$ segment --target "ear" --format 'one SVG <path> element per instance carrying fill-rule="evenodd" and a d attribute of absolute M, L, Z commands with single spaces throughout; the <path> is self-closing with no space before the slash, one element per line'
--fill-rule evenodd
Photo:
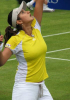
<path fill-rule="evenodd" d="M 21 25 L 23 22 L 21 20 L 17 20 L 16 24 L 17 22 L 17 26 L 19 23 Z"/>

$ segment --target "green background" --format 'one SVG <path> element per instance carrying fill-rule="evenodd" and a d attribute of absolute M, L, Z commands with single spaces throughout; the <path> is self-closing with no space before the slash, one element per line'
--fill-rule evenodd
<path fill-rule="evenodd" d="M 49 78 L 45 80 L 46 84 L 46 85 L 54 99 L 55 100 L 70 100 L 70 68 L 70 61 L 65 60 L 61 60 L 64 59 L 68 59 L 70 60 L 70 49 L 68 50 L 63 50 L 56 52 L 50 53 L 46 53 L 46 57 L 49 57 L 54 58 L 56 59 L 50 59 L 46 58 L 46 63 L 47 71 L 49 75 Z M 46 41 L 47 47 L 48 47 L 47 52 L 52 51 L 63 49 L 70 48 L 70 10 L 55 10 L 55 12 L 50 13 L 48 12 L 44 12 L 43 15 L 42 24 L 41 29 L 42 27 L 42 34 L 43 36 L 50 35 L 52 34 L 52 36 L 46 37 L 44 37 L 45 43 Z M 0 68 L 0 100 L 11 100 L 13 86 L 14 84 L 14 80 L 16 72 L 18 62 L 16 61 L 18 60 L 13 60 L 11 61 L 7 61 L 5 65 Z M 0 30 L 3 35 L 5 34 L 5 29 L 8 25 L 7 20 L 8 13 L 14 8 L 15 8 L 19 6 L 17 2 L 17 0 L 1 0 L 0 3 Z M 63 33 L 65 32 L 68 32 L 68 34 L 56 35 L 54 37 L 54 34 Z M 15 58 L 15 56 L 13 56 L 9 59 L 14 58 Z M 31 11 L 31 14 L 33 14 L 33 11 Z M 57 59 L 56 58 L 59 58 L 59 60 Z"/>

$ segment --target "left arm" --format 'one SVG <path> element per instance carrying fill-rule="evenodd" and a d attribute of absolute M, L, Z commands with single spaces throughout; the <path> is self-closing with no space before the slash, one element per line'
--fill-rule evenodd
<path fill-rule="evenodd" d="M 34 17 L 36 18 L 40 25 L 41 25 L 42 18 L 43 10 L 43 6 L 44 0 L 36 0 L 36 3 L 34 13 Z"/>

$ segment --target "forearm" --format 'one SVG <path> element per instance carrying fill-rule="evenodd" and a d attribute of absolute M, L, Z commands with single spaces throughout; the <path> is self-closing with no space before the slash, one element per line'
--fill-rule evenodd
<path fill-rule="evenodd" d="M 3 66 L 5 62 L 5 60 L 4 55 L 2 51 L 3 47 L 3 43 L 1 43 L 0 46 L 0 66 Z"/>
<path fill-rule="evenodd" d="M 44 0 L 36 0 L 36 3 L 34 13 L 34 17 L 36 18 L 40 25 L 41 25 L 42 16 L 43 10 L 43 6 Z"/>
<path fill-rule="evenodd" d="M 3 53 L 1 50 L 0 53 L 0 66 L 3 66 L 11 56 L 12 55 L 12 51 L 8 48 L 4 48 Z"/>
<path fill-rule="evenodd" d="M 46 4 L 47 6 L 48 2 L 47 0 L 46 0 L 44 0 L 44 4 Z"/>
<path fill-rule="evenodd" d="M 37 2 L 35 3 L 39 2 L 43 4 L 45 1 L 46 0 L 33 0 Z"/>
<path fill-rule="evenodd" d="M 12 54 L 11 50 L 8 48 L 4 48 L 3 52 L 2 53 L 3 43 L 3 35 L 0 34 L 0 66 L 4 65 L 8 59 L 9 59 Z"/>
<path fill-rule="evenodd" d="M 4 65 L 4 57 L 2 51 L 0 51 L 0 66 Z"/>
<path fill-rule="evenodd" d="M 3 57 L 2 53 L 3 43 L 1 43 L 0 46 L 0 66 L 2 66 Z"/>
<path fill-rule="evenodd" d="M 43 0 L 43 2 L 47 4 L 48 2 L 48 0 Z M 36 2 L 39 0 L 32 0 Z M 42 0 L 40 0 L 40 1 L 41 1 Z"/>

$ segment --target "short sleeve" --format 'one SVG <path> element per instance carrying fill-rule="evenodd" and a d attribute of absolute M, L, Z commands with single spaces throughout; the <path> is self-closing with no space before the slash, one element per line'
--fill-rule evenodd
<path fill-rule="evenodd" d="M 37 29 L 41 32 L 41 27 L 37 20 L 36 19 L 35 17 L 34 20 L 33 20 L 31 25 L 33 29 L 34 28 Z"/>
<path fill-rule="evenodd" d="M 34 27 L 34 28 L 39 30 L 41 33 L 41 27 L 37 20 L 36 19 L 36 23 Z"/>
<path fill-rule="evenodd" d="M 18 52 L 18 48 L 16 51 L 16 48 L 18 44 L 17 38 L 14 36 L 12 36 L 7 42 L 5 46 L 6 47 L 10 49 L 13 53 L 14 54 L 16 54 Z"/>

